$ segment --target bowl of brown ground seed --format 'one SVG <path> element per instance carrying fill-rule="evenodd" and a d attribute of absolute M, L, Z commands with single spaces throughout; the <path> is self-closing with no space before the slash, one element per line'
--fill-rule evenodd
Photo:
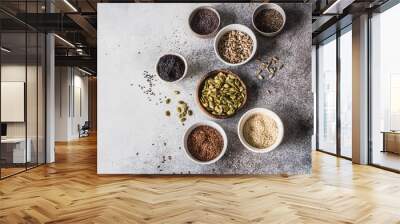
<path fill-rule="evenodd" d="M 262 153 L 269 152 L 273 150 L 279 146 L 283 139 L 284 135 L 284 127 L 282 121 L 278 115 L 272 111 L 264 108 L 255 108 L 250 110 L 243 114 L 238 124 L 238 132 L 239 138 L 242 144 L 249 150 L 258 153 Z"/>
<path fill-rule="evenodd" d="M 214 163 L 221 159 L 225 153 L 227 149 L 228 140 L 225 132 L 223 128 L 218 124 L 214 122 L 210 121 L 203 121 L 194 124 L 186 130 L 183 139 L 183 144 L 185 153 L 190 160 L 198 164 L 205 165 Z"/>

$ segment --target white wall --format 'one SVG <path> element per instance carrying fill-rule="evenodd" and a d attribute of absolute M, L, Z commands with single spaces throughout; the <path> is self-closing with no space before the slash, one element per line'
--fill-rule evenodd
<path fill-rule="evenodd" d="M 68 139 L 69 125 L 68 127 L 69 107 L 69 94 L 68 96 L 69 90 L 70 81 L 69 68 L 67 67 L 56 67 L 55 70 L 55 141 L 67 141 Z"/>
<path fill-rule="evenodd" d="M 88 119 L 88 77 L 75 68 L 69 67 L 56 67 L 55 94 L 55 141 L 67 141 L 79 138 L 78 125 L 83 125 Z"/>
<path fill-rule="evenodd" d="M 7 64 L 1 66 L 1 82 L 11 82 L 15 81 L 20 82 L 26 82 L 26 76 L 27 74 L 28 81 L 29 86 L 36 86 L 36 66 L 31 66 L 25 67 L 25 65 L 15 64 Z M 33 133 L 35 130 L 35 137 L 36 135 L 36 121 L 37 117 L 36 113 L 32 113 L 32 111 L 36 111 L 37 104 L 36 103 L 36 88 L 27 88 L 27 102 L 29 109 L 27 115 L 28 125 L 28 137 L 30 137 L 29 133 Z M 25 137 L 25 122 L 7 122 L 7 133 L 8 137 Z M 3 111 L 7 108 L 2 108 Z M 33 127 L 31 132 L 30 127 Z M 31 124 L 32 121 L 35 124 Z M 32 77 L 35 76 L 35 78 Z"/>

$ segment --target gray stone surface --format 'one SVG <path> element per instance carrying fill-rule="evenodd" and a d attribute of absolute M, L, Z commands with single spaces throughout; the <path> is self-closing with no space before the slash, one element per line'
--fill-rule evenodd
<path fill-rule="evenodd" d="M 255 60 L 239 67 L 228 67 L 219 61 L 214 54 L 212 39 L 205 40 L 197 38 L 190 33 L 187 23 L 187 17 L 192 9 L 200 5 L 212 5 L 221 13 L 223 25 L 238 23 L 246 25 L 252 29 L 251 22 L 252 11 L 259 5 L 254 3 L 236 4 L 229 3 L 219 4 L 100 4 L 98 18 L 98 100 L 99 126 L 98 139 L 98 172 L 102 174 L 224 174 L 305 174 L 311 172 L 311 141 L 313 122 L 313 97 L 311 89 L 311 4 L 280 4 L 287 14 L 287 23 L 281 34 L 270 39 L 257 34 L 259 47 L 256 57 L 267 57 L 276 56 L 285 64 L 273 79 L 258 80 L 254 74 L 257 67 Z M 213 165 L 197 165 L 187 159 L 182 148 L 182 137 L 186 128 L 197 121 L 210 119 L 200 112 L 194 101 L 194 91 L 198 79 L 209 71 L 221 68 L 228 68 L 240 75 L 249 89 L 249 101 L 242 110 L 232 118 L 224 120 L 214 120 L 226 130 L 229 140 L 228 151 L 222 159 Z M 255 107 L 264 107 L 275 111 L 281 118 L 285 127 L 285 136 L 281 145 L 273 151 L 263 154 L 252 153 L 244 148 L 238 138 L 236 129 L 239 118 L 245 111 Z M 158 56 L 166 52 L 178 52 L 185 56 L 189 63 L 189 74 L 184 80 L 176 84 L 162 83 L 156 76 L 152 90 L 156 96 L 145 95 L 138 85 L 147 85 L 142 73 L 155 74 L 154 67 Z M 189 118 L 185 126 L 180 125 L 174 113 L 169 119 L 163 114 L 167 109 L 175 112 L 175 102 L 182 99 L 189 103 L 195 114 Z M 173 104 L 167 105 L 159 102 L 166 97 L 173 99 Z M 178 97 L 173 94 L 174 89 L 182 92 Z"/>

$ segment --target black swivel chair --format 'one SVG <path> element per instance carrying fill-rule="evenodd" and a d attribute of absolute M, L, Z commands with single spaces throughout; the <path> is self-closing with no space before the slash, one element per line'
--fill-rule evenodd
<path fill-rule="evenodd" d="M 80 127 L 79 128 L 80 124 L 78 127 L 79 131 L 79 138 L 84 137 L 85 137 L 89 136 L 89 132 L 90 126 L 89 121 L 85 121 L 84 125 Z"/>

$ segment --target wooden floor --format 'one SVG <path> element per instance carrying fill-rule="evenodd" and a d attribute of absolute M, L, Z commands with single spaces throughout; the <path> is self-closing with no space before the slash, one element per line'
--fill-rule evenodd
<path fill-rule="evenodd" d="M 398 154 L 393 153 L 389 152 L 382 152 L 378 150 L 375 150 L 373 154 L 373 160 L 374 164 L 380 165 L 382 166 L 391 168 L 396 170 L 400 170 L 400 155 Z"/>
<path fill-rule="evenodd" d="M 4 180 L 0 181 L 0 223 L 173 223 L 374 223 L 400 223 L 400 175 L 372 167 L 353 165 L 348 161 L 317 152 L 313 153 L 313 174 L 304 176 L 282 177 L 275 176 L 253 177 L 249 176 L 231 177 L 172 177 L 100 176 L 96 175 L 96 139 L 92 137 L 80 141 L 57 145 L 57 163 L 40 167 Z"/>
<path fill-rule="evenodd" d="M 21 168 L 3 168 L 5 167 L 1 168 L 1 177 L 4 178 L 2 177 L 7 177 L 15 174 L 21 172 L 25 171 L 26 169 L 25 167 Z"/>

